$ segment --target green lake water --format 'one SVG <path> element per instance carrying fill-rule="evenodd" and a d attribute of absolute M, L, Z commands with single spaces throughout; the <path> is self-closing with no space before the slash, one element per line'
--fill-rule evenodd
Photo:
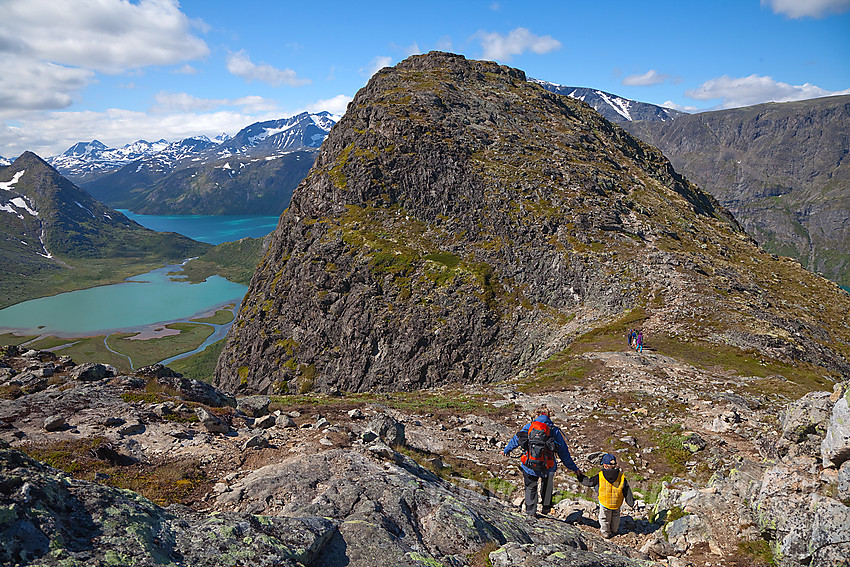
<path fill-rule="evenodd" d="M 23 302 L 0 310 L 0 332 L 14 331 L 19 333 L 67 336 L 82 336 L 108 333 L 114 331 L 130 331 L 187 319 L 209 312 L 229 303 L 240 304 L 248 287 L 213 275 L 203 283 L 191 284 L 181 278 L 167 276 L 168 272 L 180 271 L 180 266 L 166 266 L 141 275 L 135 276 L 122 283 L 74 291 Z M 277 224 L 278 216 L 162 216 L 140 215 L 122 211 L 128 217 L 153 230 L 178 232 L 196 240 L 216 244 L 248 237 L 261 237 L 272 231 Z"/>

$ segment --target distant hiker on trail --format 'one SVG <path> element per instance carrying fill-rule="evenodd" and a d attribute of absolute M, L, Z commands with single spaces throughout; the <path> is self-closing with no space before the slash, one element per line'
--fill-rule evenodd
<path fill-rule="evenodd" d="M 523 474 L 525 491 L 525 510 L 529 516 L 536 517 L 538 484 L 539 479 L 543 514 L 548 514 L 551 508 L 554 485 L 554 477 L 557 467 L 555 456 L 557 454 L 564 466 L 576 473 L 579 480 L 584 477 L 572 459 L 561 431 L 550 419 L 550 412 L 547 406 L 543 405 L 535 409 L 536 418 L 510 439 L 503 452 L 507 457 L 514 448 L 522 447 L 525 452 L 520 458 L 521 462 L 520 468 Z"/>
<path fill-rule="evenodd" d="M 635 332 L 633 329 L 629 329 L 627 337 L 629 347 L 632 348 L 634 344 Z"/>
<path fill-rule="evenodd" d="M 623 472 L 617 467 L 616 457 L 607 452 L 601 459 L 602 469 L 599 474 L 592 477 L 585 477 L 579 481 L 584 485 L 591 487 L 598 487 L 598 500 L 600 505 L 598 517 L 602 536 L 609 539 L 618 532 L 620 521 L 620 508 L 624 500 L 630 507 L 634 507 L 634 497 L 630 487 L 624 476 Z"/>
<path fill-rule="evenodd" d="M 636 338 L 636 345 L 635 347 L 637 352 L 642 352 L 643 348 L 643 337 L 642 330 L 638 330 Z"/>

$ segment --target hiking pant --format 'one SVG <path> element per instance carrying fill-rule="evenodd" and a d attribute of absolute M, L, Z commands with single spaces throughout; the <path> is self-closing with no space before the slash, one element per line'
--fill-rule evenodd
<path fill-rule="evenodd" d="M 620 509 L 612 510 L 600 505 L 598 518 L 602 537 L 609 538 L 618 533 L 620 521 Z"/>
<path fill-rule="evenodd" d="M 525 492 L 525 509 L 527 514 L 531 516 L 535 516 L 537 507 L 538 493 L 538 480 L 540 485 L 539 488 L 542 501 L 542 511 L 547 514 L 550 509 L 552 504 L 554 481 L 554 472 L 545 475 L 541 477 L 528 474 L 525 470 L 521 469 L 523 473 Z"/>

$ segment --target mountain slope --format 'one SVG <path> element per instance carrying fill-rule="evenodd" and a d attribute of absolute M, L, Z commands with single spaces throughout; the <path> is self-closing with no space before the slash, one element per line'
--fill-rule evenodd
<path fill-rule="evenodd" d="M 34 297 L 73 287 L 88 287 L 102 281 L 121 279 L 120 275 L 151 265 L 180 261 L 209 249 L 209 245 L 203 244 L 174 233 L 157 233 L 149 230 L 100 203 L 66 179 L 35 154 L 26 151 L 11 165 L 0 170 L 0 254 L 4 267 L 0 307 Z"/>
<path fill-rule="evenodd" d="M 620 123 L 636 121 L 670 121 L 685 115 L 685 113 L 664 107 L 632 100 L 599 90 L 581 87 L 571 87 L 535 79 L 529 80 L 552 92 L 570 97 L 587 103 L 609 121 Z"/>
<path fill-rule="evenodd" d="M 772 103 L 743 108 L 681 116 L 671 123 L 636 122 L 623 127 L 664 151 L 676 168 L 713 195 L 732 212 L 747 230 L 769 252 L 792 257 L 808 268 L 846 286 L 850 286 L 850 158 L 850 96 L 838 96 L 797 102 Z"/>
<path fill-rule="evenodd" d="M 334 122 L 328 113 L 311 114 L 304 113 L 290 118 L 256 123 L 241 130 L 237 135 L 221 144 L 195 144 L 187 148 L 188 139 L 172 145 L 155 155 L 127 164 L 117 171 L 84 185 L 84 189 L 99 199 L 115 207 L 129 209 L 141 214 L 280 214 L 287 206 L 293 190 L 306 175 L 315 160 L 316 148 L 322 143 Z"/>
<path fill-rule="evenodd" d="M 443 53 L 415 56 L 376 74 L 355 98 L 322 147 L 313 170 L 296 191 L 257 270 L 217 366 L 216 382 L 229 391 L 404 390 L 455 382 L 496 381 L 517 375 L 565 348 L 582 335 L 628 316 L 654 337 L 680 343 L 688 341 L 810 368 L 815 375 L 850 371 L 850 329 L 842 322 L 850 301 L 835 285 L 805 271 L 797 264 L 765 255 L 716 201 L 680 176 L 658 150 L 647 146 L 582 103 L 527 82 L 522 71 Z"/>

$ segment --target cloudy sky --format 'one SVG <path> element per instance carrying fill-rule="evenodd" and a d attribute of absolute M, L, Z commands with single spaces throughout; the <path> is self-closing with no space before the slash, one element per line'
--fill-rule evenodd
<path fill-rule="evenodd" d="M 343 113 L 347 103 L 377 69 L 418 53 L 439 50 L 458 52 L 469 58 L 493 60 L 523 69 L 528 76 L 565 85 L 589 87 L 690 112 L 850 93 L 850 0 L 660 0 L 595 2 L 571 0 L 435 0 L 430 2 L 225 0 L 0 0 L 0 156 L 12 158 L 29 149 L 44 157 L 59 154 L 78 141 L 99 140 L 114 148 L 140 139 L 173 141 L 193 135 L 233 134 L 252 122 L 290 116 L 304 110 Z"/>

